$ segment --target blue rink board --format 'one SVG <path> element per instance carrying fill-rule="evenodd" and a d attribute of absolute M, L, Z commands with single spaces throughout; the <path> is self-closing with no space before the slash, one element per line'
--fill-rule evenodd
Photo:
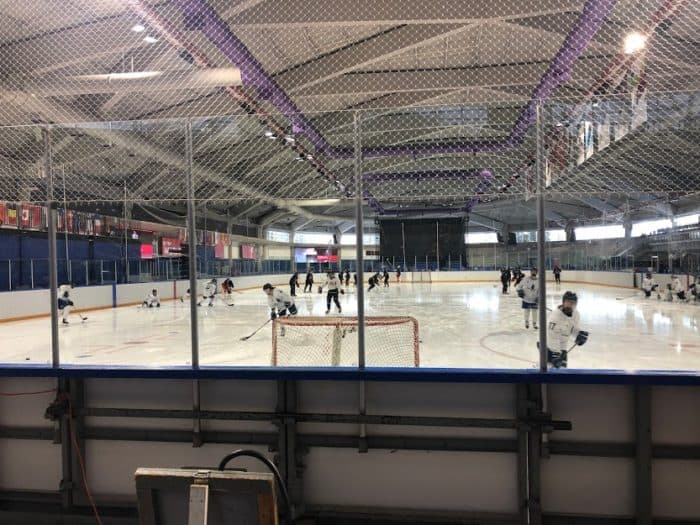
<path fill-rule="evenodd" d="M 42 365 L 18 365 L 6 364 L 0 366 L 0 377 L 46 377 L 192 379 L 288 380 L 391 381 L 416 382 L 527 383 L 615 384 L 694 385 L 700 385 L 700 372 L 686 371 L 671 371 L 585 370 L 563 369 L 543 373 L 538 370 L 494 369 L 417 368 L 368 368 L 362 371 L 356 368 L 328 367 L 204 367 L 194 370 L 190 367 L 149 368 L 126 366 L 64 366 L 53 368 Z"/>

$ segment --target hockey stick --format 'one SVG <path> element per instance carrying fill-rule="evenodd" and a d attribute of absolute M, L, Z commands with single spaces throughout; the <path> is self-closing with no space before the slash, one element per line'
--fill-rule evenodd
<path fill-rule="evenodd" d="M 251 338 L 256 334 L 263 328 L 271 321 L 271 319 L 267 319 L 264 324 L 263 324 L 257 329 L 249 335 L 241 338 L 240 341 L 245 341 Z"/>
<path fill-rule="evenodd" d="M 81 313 L 76 311 L 77 316 L 78 315 L 82 322 L 85 322 L 88 318 L 87 316 L 83 316 Z"/>

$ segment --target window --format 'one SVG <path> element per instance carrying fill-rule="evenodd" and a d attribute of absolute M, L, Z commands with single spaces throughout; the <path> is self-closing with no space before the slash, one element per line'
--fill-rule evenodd
<path fill-rule="evenodd" d="M 680 216 L 674 218 L 674 225 L 678 227 L 682 226 L 697 225 L 700 219 L 700 214 L 693 214 L 691 215 Z"/>
<path fill-rule="evenodd" d="M 317 232 L 298 232 L 294 234 L 294 243 L 324 245 L 333 243 L 333 235 L 329 233 Z"/>
<path fill-rule="evenodd" d="M 565 230 L 561 229 L 562 230 L 546 230 L 545 234 L 545 238 L 546 242 L 551 242 L 566 241 L 566 235 Z"/>
<path fill-rule="evenodd" d="M 536 242 L 537 234 L 536 236 L 537 231 L 520 231 L 515 233 L 516 239 L 516 243 L 520 244 L 523 243 Z"/>
<path fill-rule="evenodd" d="M 290 234 L 289 232 L 273 230 L 267 230 L 267 240 L 281 242 L 290 242 Z"/>
<path fill-rule="evenodd" d="M 644 221 L 633 224 L 631 233 L 632 237 L 638 237 L 642 235 L 648 235 L 664 229 L 669 229 L 672 227 L 672 223 L 670 219 L 662 219 L 660 220 Z"/>
<path fill-rule="evenodd" d="M 497 243 L 498 241 L 496 232 L 474 232 L 465 234 L 465 244 L 478 244 Z"/>
<path fill-rule="evenodd" d="M 624 238 L 625 236 L 624 225 L 611 225 L 609 226 L 599 226 L 581 227 L 575 229 L 576 241 L 601 239 Z"/>
<path fill-rule="evenodd" d="M 380 245 L 380 238 L 378 233 L 365 233 L 363 236 L 363 243 L 365 246 L 370 245 Z M 356 234 L 343 234 L 341 237 L 341 245 L 356 245 Z"/>

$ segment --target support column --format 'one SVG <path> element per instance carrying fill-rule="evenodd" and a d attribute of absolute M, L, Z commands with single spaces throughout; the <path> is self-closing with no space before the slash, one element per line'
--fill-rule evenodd
<path fill-rule="evenodd" d="M 362 184 L 362 158 L 360 128 L 360 114 L 356 111 L 353 116 L 354 118 L 353 126 L 354 134 L 354 165 L 355 187 L 355 212 L 356 252 L 358 285 L 356 290 L 357 302 L 358 330 L 358 368 L 365 369 L 365 333 L 364 274 L 363 270 L 364 262 L 364 238 Z"/>
<path fill-rule="evenodd" d="M 282 419 L 277 421 L 279 430 L 278 439 L 278 452 L 276 464 L 287 487 L 296 516 L 302 514 L 304 505 L 303 490 L 303 466 L 302 451 L 297 444 L 297 421 L 291 414 L 297 413 L 297 385 L 295 381 L 279 380 L 278 386 L 277 413 L 282 415 Z"/>
<path fill-rule="evenodd" d="M 648 385 L 638 385 L 634 387 L 635 413 L 635 440 L 636 444 L 635 463 L 635 478 L 636 482 L 635 503 L 636 525 L 652 525 L 653 502 L 652 497 L 652 456 L 651 411 L 651 397 L 652 387 Z"/>
<path fill-rule="evenodd" d="M 197 246 L 193 172 L 193 156 L 192 133 L 192 125 L 189 119 L 186 124 L 185 133 L 186 177 L 187 191 L 187 228 L 189 244 L 189 277 L 190 299 L 191 351 L 191 366 L 195 369 L 199 368 L 198 326 L 197 295 Z"/>
<path fill-rule="evenodd" d="M 59 321 L 58 302 L 57 259 L 56 227 L 57 219 L 57 204 L 54 198 L 54 179 L 53 172 L 50 128 L 46 127 L 42 129 L 44 153 L 44 173 L 46 178 L 47 188 L 48 230 L 49 279 L 51 322 L 51 344 L 52 366 L 56 368 L 60 367 L 59 335 L 58 326 Z M 10 290 L 12 279 L 10 274 Z"/>
<path fill-rule="evenodd" d="M 539 348 L 539 365 L 542 372 L 547 372 L 547 338 L 546 281 L 545 258 L 545 168 L 544 135 L 541 101 L 538 101 L 536 108 L 536 168 L 537 190 L 537 259 L 539 292 L 538 297 Z"/>

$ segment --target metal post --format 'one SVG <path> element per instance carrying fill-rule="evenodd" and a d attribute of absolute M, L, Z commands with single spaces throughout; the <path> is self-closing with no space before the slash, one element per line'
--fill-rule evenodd
<path fill-rule="evenodd" d="M 437 266 L 436 270 L 439 271 L 440 267 L 440 261 L 439 240 L 439 222 L 440 221 L 436 220 L 436 258 Z"/>
<path fill-rule="evenodd" d="M 12 292 L 12 261 L 8 259 L 8 290 Z"/>
<path fill-rule="evenodd" d="M 192 123 L 188 118 L 185 130 L 186 179 L 187 187 L 187 227 L 189 243 L 189 271 L 191 334 L 191 364 L 194 369 L 199 368 L 197 301 L 196 236 L 196 228 L 194 194 L 193 169 Z"/>
<path fill-rule="evenodd" d="M 129 281 L 129 272 L 128 249 L 128 229 L 127 206 L 127 186 L 125 180 L 124 185 L 124 199 L 123 203 L 124 213 L 124 251 L 125 271 L 126 273 L 125 278 L 125 282 L 128 283 Z"/>
<path fill-rule="evenodd" d="M 104 260 L 101 259 L 100 262 L 100 283 L 103 284 L 104 284 Z"/>
<path fill-rule="evenodd" d="M 200 383 L 198 379 L 192 380 L 193 392 L 193 447 L 197 448 L 202 446 L 201 423 L 200 412 L 201 408 L 200 395 Z"/>
<path fill-rule="evenodd" d="M 651 385 L 639 385 L 634 387 L 635 411 L 635 438 L 636 443 L 635 466 L 636 473 L 635 477 L 636 487 L 635 495 L 636 505 L 636 525 L 652 525 L 652 514 L 653 503 L 652 496 L 652 446 L 651 423 Z"/>
<path fill-rule="evenodd" d="M 360 129 L 360 117 L 357 111 L 353 114 L 354 142 L 354 164 L 355 186 L 355 201 L 356 215 L 355 220 L 357 270 L 358 283 L 357 290 L 358 342 L 358 367 L 361 369 L 365 368 L 365 327 L 364 290 L 364 241 L 363 237 L 364 227 L 363 222 L 362 173 L 362 159 Z"/>
<path fill-rule="evenodd" d="M 546 283 L 545 256 L 545 185 L 544 132 L 542 118 L 542 104 L 539 100 L 536 107 L 536 168 L 537 190 L 537 249 L 538 283 L 539 287 L 538 304 L 540 370 L 544 372 L 547 370 L 547 356 Z"/>
<path fill-rule="evenodd" d="M 57 249 L 56 240 L 56 203 L 54 200 L 54 187 L 52 163 L 51 140 L 50 129 L 47 127 L 42 129 L 43 140 L 44 144 L 44 174 L 46 178 L 47 188 L 48 229 L 49 273 L 50 304 L 51 312 L 51 336 L 52 366 L 57 369 L 60 364 L 59 346 L 58 315 Z"/>
<path fill-rule="evenodd" d="M 31 289 L 34 289 L 34 263 L 32 258 L 30 261 L 30 275 L 31 285 Z"/>

